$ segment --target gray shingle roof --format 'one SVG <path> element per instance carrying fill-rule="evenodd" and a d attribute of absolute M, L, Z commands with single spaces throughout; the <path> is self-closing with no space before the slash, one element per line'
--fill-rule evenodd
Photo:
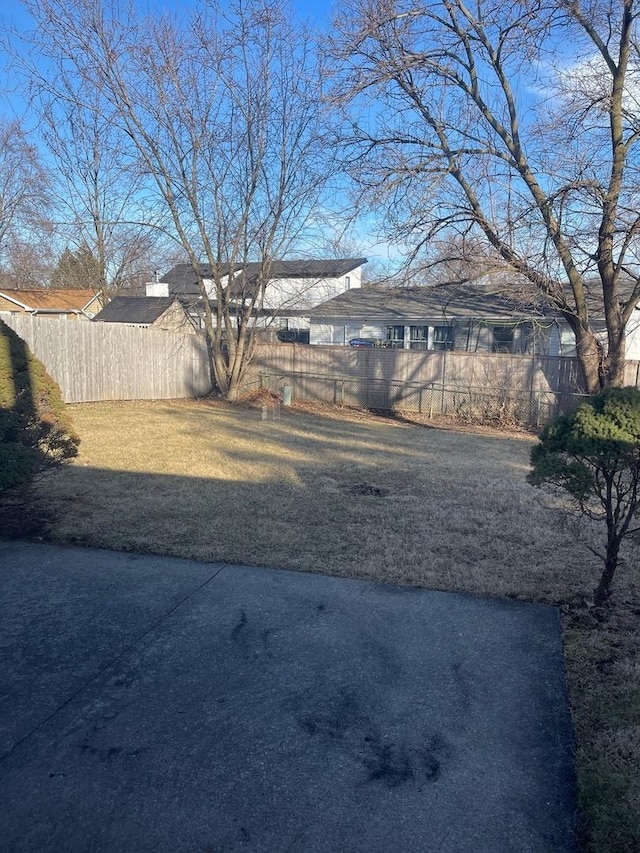
<path fill-rule="evenodd" d="M 145 324 L 151 324 L 159 318 L 175 301 L 175 297 L 129 297 L 117 296 L 109 303 L 94 317 L 94 321 Z"/>
<path fill-rule="evenodd" d="M 468 285 L 400 288 L 385 290 L 354 289 L 346 292 L 313 308 L 310 312 L 311 320 L 318 322 L 361 320 L 368 322 L 379 320 L 389 322 L 395 319 L 399 321 L 447 321 L 465 319 L 523 320 L 532 317 L 542 318 L 544 314 L 540 307 L 522 305 L 478 286 Z"/>

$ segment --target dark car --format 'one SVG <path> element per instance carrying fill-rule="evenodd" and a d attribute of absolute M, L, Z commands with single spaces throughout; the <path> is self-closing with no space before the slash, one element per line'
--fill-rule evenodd
<path fill-rule="evenodd" d="M 277 337 L 278 341 L 291 343 L 297 341 L 297 330 L 292 330 L 284 329 L 277 332 Z"/>
<path fill-rule="evenodd" d="M 294 343 L 309 344 L 310 335 L 309 330 L 301 329 L 282 329 L 277 332 L 277 340 L 284 343 Z"/>
<path fill-rule="evenodd" d="M 348 341 L 349 346 L 359 348 L 363 348 L 374 347 L 378 345 L 376 340 L 367 338 L 353 338 Z"/>

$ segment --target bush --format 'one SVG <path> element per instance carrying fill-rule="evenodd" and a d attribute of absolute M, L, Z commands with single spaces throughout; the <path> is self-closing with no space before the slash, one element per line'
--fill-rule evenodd
<path fill-rule="evenodd" d="M 640 511 L 640 391 L 636 388 L 610 388 L 602 391 L 577 407 L 575 411 L 557 418 L 545 427 L 540 436 L 539 444 L 531 450 L 532 469 L 528 479 L 533 485 L 552 484 L 565 490 L 582 513 L 607 525 L 606 550 L 602 556 L 604 569 L 594 595 L 596 605 L 602 605 L 611 595 L 611 585 L 618 563 L 620 547 L 625 536 L 638 530 L 634 525 Z"/>
<path fill-rule="evenodd" d="M 77 455 L 79 440 L 66 413 L 59 387 L 48 374 L 41 362 L 32 355 L 24 341 L 4 323 L 0 320 L 0 498 L 13 490 L 25 487 L 42 471 Z"/>

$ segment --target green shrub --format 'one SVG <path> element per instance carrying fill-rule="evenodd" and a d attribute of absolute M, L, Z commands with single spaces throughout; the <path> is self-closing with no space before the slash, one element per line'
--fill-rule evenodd
<path fill-rule="evenodd" d="M 72 427 L 58 386 L 48 374 L 41 362 L 32 355 L 24 341 L 4 323 L 0 320 L 0 495 L 30 483 L 36 475 L 48 467 L 62 462 L 78 454 L 79 439 Z"/>
<path fill-rule="evenodd" d="M 637 524 L 640 507 L 640 391 L 636 388 L 608 388 L 595 395 L 567 415 L 560 416 L 545 427 L 540 436 L 539 444 L 531 450 L 532 469 L 528 479 L 533 485 L 552 484 L 565 490 L 582 513 L 606 524 L 606 549 L 603 555 L 604 569 L 594 595 L 596 604 L 603 604 L 611 594 L 611 585 L 618 563 L 620 548 L 624 537 L 640 529 Z"/>

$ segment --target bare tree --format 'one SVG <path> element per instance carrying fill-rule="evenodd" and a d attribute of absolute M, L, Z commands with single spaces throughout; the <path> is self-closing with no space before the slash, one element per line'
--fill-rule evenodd
<path fill-rule="evenodd" d="M 549 304 L 559 310 L 573 331 L 587 388 L 592 392 L 603 386 L 624 384 L 625 328 L 640 298 L 638 251 L 638 101 L 640 68 L 636 35 L 637 0 L 475 0 L 348 0 L 339 18 L 335 50 L 340 60 L 338 95 L 349 108 L 348 130 L 358 156 L 352 155 L 352 171 L 368 204 L 384 206 L 389 235 L 411 245 L 416 256 L 428 251 L 433 240 L 454 239 L 457 243 L 482 237 L 506 267 L 528 281 Z"/>
<path fill-rule="evenodd" d="M 86 91 L 85 81 L 69 70 L 62 56 L 53 75 L 38 79 L 31 75 L 32 94 L 39 107 L 41 135 L 57 167 L 53 188 L 56 194 L 60 235 L 66 236 L 76 255 L 90 255 L 92 260 L 83 283 L 77 286 L 92 287 L 111 298 L 121 291 L 130 288 L 142 266 L 148 268 L 149 256 L 160 238 L 153 215 L 144 209 L 143 181 L 135 160 L 127 154 L 127 146 L 113 109 L 92 86 Z"/>
<path fill-rule="evenodd" d="M 93 258 L 83 277 L 81 264 L 74 265 L 79 277 L 75 286 L 91 287 L 111 298 L 139 278 L 141 268 L 145 268 L 149 277 L 149 256 L 161 239 L 157 218 L 145 205 L 144 182 L 137 159 L 104 88 L 97 85 L 95 79 L 79 75 L 67 52 L 48 50 L 46 63 L 41 62 L 38 39 L 34 33 L 21 34 L 14 33 L 7 47 L 12 53 L 16 78 L 22 76 L 32 113 L 37 116 L 39 138 L 51 167 L 47 190 L 55 215 L 58 242 L 73 253 Z M 37 2 L 32 9 L 45 14 Z"/>
<path fill-rule="evenodd" d="M 331 153 L 323 143 L 321 132 L 322 78 L 311 34 L 291 23 L 291 12 L 281 0 L 238 0 L 229 4 L 208 3 L 179 21 L 165 16 L 139 20 L 133 2 L 124 7 L 115 0 L 26 0 L 25 4 L 36 21 L 40 57 L 70 65 L 86 92 L 96 92 L 88 107 L 103 116 L 103 105 L 109 104 L 109 118 L 121 131 L 119 155 L 135 162 L 149 195 L 154 195 L 157 212 L 170 220 L 170 229 L 199 276 L 200 300 L 216 384 L 222 395 L 235 398 L 252 352 L 256 325 L 263 306 L 271 261 L 287 254 L 312 220 L 331 176 Z M 249 278 L 243 267 L 249 261 L 260 262 L 259 272 Z"/>
<path fill-rule="evenodd" d="M 29 141 L 20 123 L 16 120 L 0 119 L 0 265 L 3 278 L 14 286 L 33 286 L 35 270 L 32 257 L 27 268 L 22 269 L 20 260 L 25 261 L 24 249 L 29 241 L 34 245 L 39 244 L 43 234 L 50 231 L 48 220 L 49 206 L 48 189 L 50 185 L 50 177 L 42 165 L 35 146 Z"/>
<path fill-rule="evenodd" d="M 12 235 L 7 242 L 0 266 L 0 286 L 3 288 L 23 290 L 45 288 L 49 286 L 52 272 L 55 266 L 55 232 L 45 228 L 33 227 L 19 235 Z"/>

